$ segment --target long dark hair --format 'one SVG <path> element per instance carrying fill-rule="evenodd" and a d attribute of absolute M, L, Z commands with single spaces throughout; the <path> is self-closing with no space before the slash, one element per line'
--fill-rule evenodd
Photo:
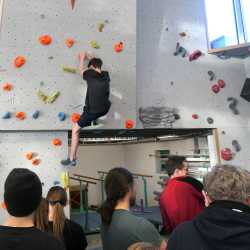
<path fill-rule="evenodd" d="M 102 205 L 98 210 L 101 216 L 103 224 L 109 225 L 111 222 L 113 213 L 118 201 L 126 196 L 126 195 L 133 186 L 133 176 L 128 170 L 124 168 L 119 167 L 111 170 L 110 170 L 105 179 L 105 185 L 106 199 Z"/>
<path fill-rule="evenodd" d="M 66 217 L 64 211 L 64 207 L 66 206 L 67 202 L 67 194 L 65 190 L 62 187 L 58 186 L 53 186 L 49 191 L 47 195 L 47 200 L 50 205 L 54 207 L 53 222 L 53 234 L 57 239 L 62 240 L 63 238 L 63 232 L 65 224 Z"/>
<path fill-rule="evenodd" d="M 40 204 L 35 213 L 35 227 L 42 231 L 48 231 L 48 203 L 46 199 L 42 198 Z"/>

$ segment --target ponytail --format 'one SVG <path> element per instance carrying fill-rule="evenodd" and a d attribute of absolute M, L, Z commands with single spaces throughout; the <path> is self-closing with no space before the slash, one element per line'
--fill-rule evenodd
<path fill-rule="evenodd" d="M 113 213 L 116 205 L 118 203 L 116 202 L 111 200 L 111 201 L 106 200 L 98 210 L 98 211 L 101 216 L 102 222 L 107 225 L 110 225 L 112 218 Z"/>
<path fill-rule="evenodd" d="M 66 216 L 65 218 L 64 207 L 58 202 L 54 205 L 53 222 L 53 233 L 55 237 L 59 240 L 62 240 L 63 238 L 63 233 L 65 224 Z"/>

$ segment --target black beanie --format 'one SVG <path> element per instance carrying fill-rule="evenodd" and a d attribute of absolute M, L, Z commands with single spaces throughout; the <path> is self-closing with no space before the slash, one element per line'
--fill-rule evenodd
<path fill-rule="evenodd" d="M 5 183 L 4 192 L 4 200 L 9 214 L 15 217 L 24 217 L 29 215 L 33 213 L 38 207 L 40 203 L 42 195 L 42 187 L 41 182 L 38 176 L 33 172 L 27 169 L 17 168 L 19 169 L 13 169 L 8 176 Z"/>

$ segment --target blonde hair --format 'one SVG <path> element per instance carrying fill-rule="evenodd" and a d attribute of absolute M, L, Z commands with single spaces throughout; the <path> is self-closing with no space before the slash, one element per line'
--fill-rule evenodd
<path fill-rule="evenodd" d="M 154 247 L 152 244 L 143 242 L 139 242 L 141 243 L 136 243 L 130 246 L 127 250 L 159 250 L 159 248 L 158 247 Z"/>
<path fill-rule="evenodd" d="M 53 206 L 54 210 L 53 217 L 53 234 L 57 239 L 62 240 L 63 240 L 63 234 L 65 223 L 66 217 L 64 211 L 64 207 L 66 206 L 67 202 L 67 194 L 65 190 L 61 187 L 57 186 L 53 186 L 49 191 L 47 195 L 47 199 L 50 205 Z"/>
<path fill-rule="evenodd" d="M 42 198 L 40 204 L 35 213 L 35 227 L 42 231 L 47 231 L 48 229 L 48 201 L 47 203 L 46 199 Z"/>

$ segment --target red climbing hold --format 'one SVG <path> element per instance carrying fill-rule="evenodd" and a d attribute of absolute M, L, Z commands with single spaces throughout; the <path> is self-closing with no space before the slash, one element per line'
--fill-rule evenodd
<path fill-rule="evenodd" d="M 124 46 L 123 42 L 118 42 L 120 43 L 115 44 L 114 47 L 115 52 L 119 53 L 123 51 L 124 47 Z"/>
<path fill-rule="evenodd" d="M 78 113 L 73 113 L 71 117 L 71 121 L 74 123 L 78 122 L 80 119 L 80 114 Z"/>
<path fill-rule="evenodd" d="M 18 68 L 22 67 L 25 63 L 26 62 L 25 57 L 21 56 L 19 56 L 15 58 L 14 64 L 16 68 Z"/>
<path fill-rule="evenodd" d="M 62 145 L 62 141 L 60 139 L 56 138 L 52 140 L 52 144 L 55 146 L 61 146 Z"/>
<path fill-rule="evenodd" d="M 192 117 L 194 119 L 198 119 L 200 117 L 196 114 L 193 114 Z"/>
<path fill-rule="evenodd" d="M 16 118 L 20 120 L 24 120 L 26 118 L 26 114 L 23 112 L 17 112 L 16 114 Z"/>
<path fill-rule="evenodd" d="M 220 88 L 224 88 L 225 86 L 225 81 L 220 79 L 219 81 L 218 79 L 218 84 Z"/>
<path fill-rule="evenodd" d="M 190 54 L 189 57 L 189 61 L 192 61 L 197 60 L 201 55 L 202 57 L 202 52 L 200 50 L 196 50 Z"/>
<path fill-rule="evenodd" d="M 40 160 L 39 159 L 35 159 L 32 161 L 32 165 L 36 166 L 40 164 Z"/>
<path fill-rule="evenodd" d="M 44 35 L 39 37 L 39 42 L 43 45 L 45 46 L 51 44 L 52 40 L 51 36 L 49 35 Z"/>
<path fill-rule="evenodd" d="M 212 86 L 212 90 L 214 93 L 218 93 L 220 90 L 220 86 L 216 84 Z"/>
<path fill-rule="evenodd" d="M 6 91 L 11 91 L 13 89 L 13 85 L 10 83 L 5 83 L 3 86 L 3 90 Z"/>
<path fill-rule="evenodd" d="M 221 155 L 222 159 L 226 161 L 230 161 L 232 158 L 232 153 L 231 149 L 227 148 L 225 148 L 221 150 Z"/>
<path fill-rule="evenodd" d="M 125 125 L 126 129 L 132 129 L 134 126 L 134 121 L 132 120 L 126 120 Z"/>
<path fill-rule="evenodd" d="M 69 38 L 67 39 L 66 39 L 65 43 L 68 48 L 71 48 L 74 44 L 75 43 L 74 39 L 70 38 Z"/>

